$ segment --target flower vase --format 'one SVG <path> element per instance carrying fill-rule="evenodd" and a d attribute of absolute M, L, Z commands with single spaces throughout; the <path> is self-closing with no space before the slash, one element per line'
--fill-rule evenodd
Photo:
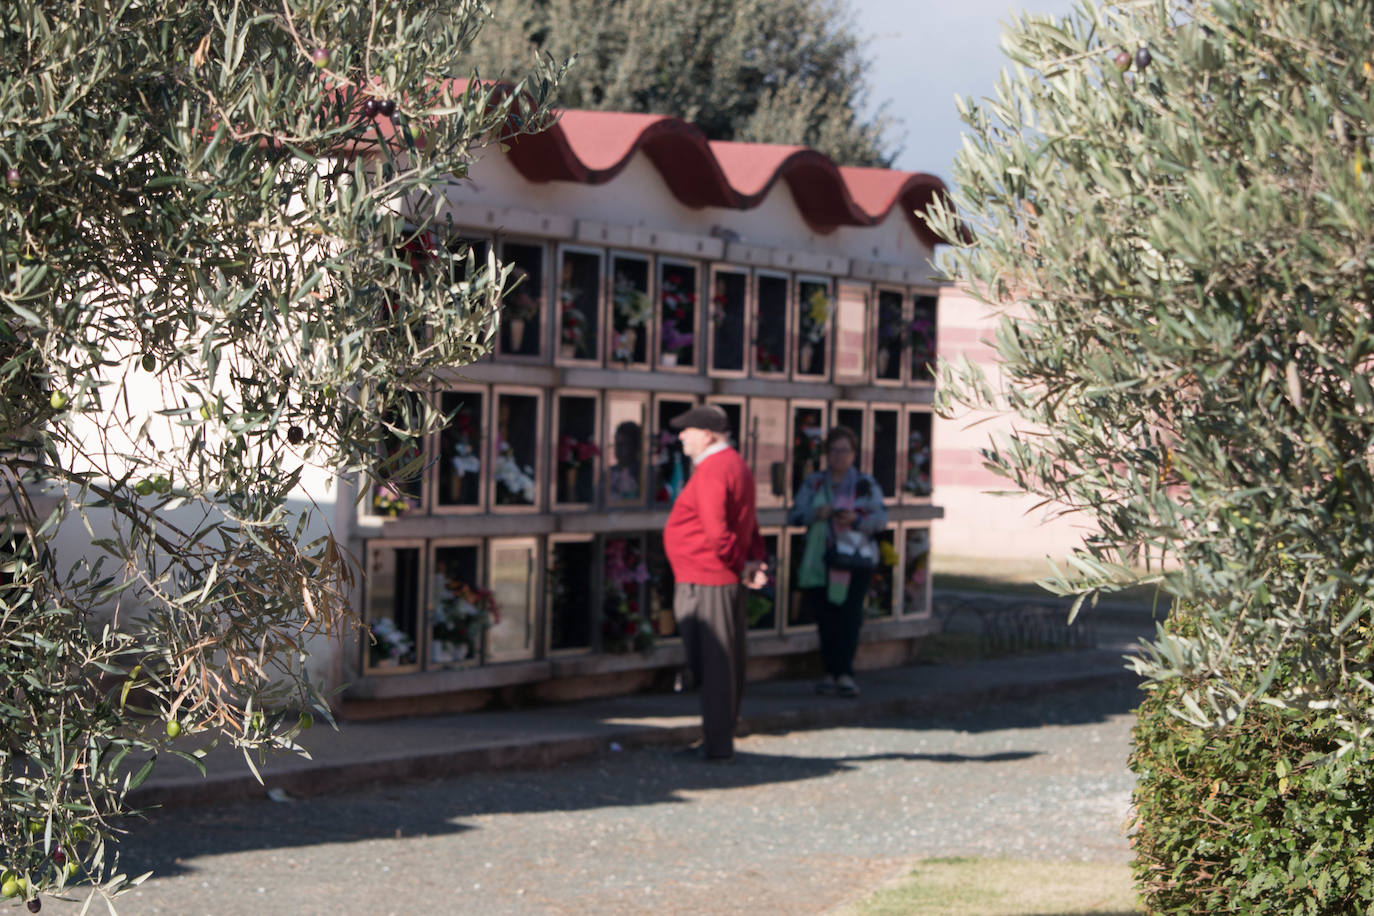
<path fill-rule="evenodd" d="M 665 367 L 676 367 L 678 364 L 678 358 L 676 353 L 672 352 L 665 352 L 661 354 L 661 365 Z"/>
<path fill-rule="evenodd" d="M 560 346 L 560 357 L 567 359 L 572 359 L 576 357 L 576 352 L 575 345 L 570 343 L 562 343 Z"/>
<path fill-rule="evenodd" d="M 563 497 L 561 501 L 566 502 L 577 502 L 577 495 L 578 468 L 574 464 L 563 468 Z"/>
<path fill-rule="evenodd" d="M 656 616 L 656 629 L 659 635 L 665 637 L 673 635 L 675 627 L 675 620 L 673 612 L 670 608 L 664 608 L 659 610 Z"/>
<path fill-rule="evenodd" d="M 812 344 L 808 342 L 801 345 L 799 352 L 799 363 L 797 369 L 799 373 L 811 374 L 811 366 L 814 353 Z"/>
<path fill-rule="evenodd" d="M 519 352 L 522 348 L 522 346 L 526 323 L 525 319 L 521 318 L 512 318 L 508 320 L 509 347 L 512 352 Z"/>
<path fill-rule="evenodd" d="M 880 346 L 877 351 L 876 366 L 877 376 L 886 378 L 891 355 L 889 349 L 884 346 Z"/>
<path fill-rule="evenodd" d="M 625 362 L 633 362 L 635 357 L 637 338 L 637 331 L 633 328 L 628 328 L 621 333 L 621 348 L 625 354 L 624 358 Z"/>

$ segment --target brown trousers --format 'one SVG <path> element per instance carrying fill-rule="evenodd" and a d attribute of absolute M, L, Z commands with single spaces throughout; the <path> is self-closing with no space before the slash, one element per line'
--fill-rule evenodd
<path fill-rule="evenodd" d="M 741 584 L 714 586 L 677 583 L 674 595 L 674 612 L 682 638 L 688 666 L 700 692 L 704 753 L 709 757 L 727 757 L 733 754 L 734 733 L 745 683 L 746 641 L 745 589 Z"/>

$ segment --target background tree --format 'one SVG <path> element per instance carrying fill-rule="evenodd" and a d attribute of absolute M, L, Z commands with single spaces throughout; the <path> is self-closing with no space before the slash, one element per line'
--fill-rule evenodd
<path fill-rule="evenodd" d="M 304 639 L 346 621 L 349 562 L 313 514 L 287 505 L 307 472 L 388 475 L 405 471 L 398 442 L 434 429 L 439 418 L 412 395 L 436 367 L 465 364 L 487 349 L 505 271 L 446 248 L 436 189 L 465 172 L 473 146 L 543 123 L 555 75 L 546 68 L 508 95 L 455 85 L 481 21 L 477 0 L 339 3 L 328 0 L 241 0 L 211 3 L 13 0 L 0 6 L 0 395 L 0 871 L 0 893 L 30 900 L 47 887 L 108 879 L 112 860 L 106 843 L 123 802 L 131 760 L 162 751 L 177 734 L 223 736 L 246 750 L 285 746 L 327 705 L 304 675 Z"/>
<path fill-rule="evenodd" d="M 474 64 L 487 77 L 527 65 L 533 49 L 561 60 L 578 55 L 563 84 L 558 103 L 566 107 L 674 115 L 699 125 L 710 139 L 809 145 L 845 165 L 889 166 L 896 153 L 887 134 L 892 122 L 881 110 L 869 114 L 868 63 L 842 4 L 833 0 L 707 0 L 685 4 L 673 0 L 501 0 L 492 4 L 498 27 L 484 31 L 474 47 Z"/>
<path fill-rule="evenodd" d="M 1369 633 L 1374 575 L 1371 360 L 1374 356 L 1374 227 L 1369 156 L 1374 38 L 1370 5 L 1328 0 L 1156 0 L 1102 4 L 1084 0 L 1068 19 L 1019 18 L 1005 43 L 1015 65 L 990 100 L 961 103 L 971 133 L 957 162 L 955 206 L 976 236 L 948 253 L 947 269 L 992 304 L 1020 303 L 1003 320 L 996 342 L 1005 383 L 996 390 L 973 367 L 948 368 L 942 410 L 1006 402 L 1024 430 L 993 444 L 987 461 L 1022 489 L 1091 515 L 1099 527 L 1049 585 L 1080 598 L 1143 581 L 1158 583 L 1174 614 L 1138 666 L 1153 686 L 1137 737 L 1139 874 L 1151 912 L 1363 912 L 1371 899 L 1364 788 L 1348 784 L 1351 758 L 1366 764 L 1374 706 Z M 1302 797 L 1314 820 L 1287 820 L 1298 770 L 1322 798 Z M 954 211 L 936 215 L 938 230 L 954 243 Z"/>

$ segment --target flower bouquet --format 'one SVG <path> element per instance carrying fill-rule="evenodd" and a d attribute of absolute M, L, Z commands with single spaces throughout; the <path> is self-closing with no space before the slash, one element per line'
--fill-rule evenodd
<path fill-rule="evenodd" d="M 822 346 L 826 337 L 831 313 L 831 300 L 824 287 L 817 286 L 807 299 L 802 311 L 798 328 L 799 350 L 796 371 L 811 374 L 816 374 L 814 365 L 817 348 Z"/>
<path fill-rule="evenodd" d="M 692 348 L 695 340 L 693 330 L 696 300 L 696 294 L 685 285 L 682 276 L 671 274 L 664 278 L 662 289 L 662 316 L 660 364 L 669 367 L 691 364 Z"/>
<path fill-rule="evenodd" d="M 806 476 L 820 470 L 825 453 L 824 431 L 816 414 L 808 412 L 801 415 L 798 422 L 798 429 L 794 436 L 794 465 L 800 472 L 794 484 L 798 487 Z"/>
<path fill-rule="evenodd" d="M 434 585 L 435 600 L 431 616 L 431 629 L 434 645 L 432 652 L 434 661 L 440 663 L 460 662 L 477 659 L 480 654 L 482 634 L 499 622 L 499 608 L 491 592 L 445 576 L 437 576 Z"/>
<path fill-rule="evenodd" d="M 381 618 L 370 622 L 369 627 L 371 638 L 369 649 L 369 664 L 374 667 L 393 667 L 414 662 L 414 640 L 406 633 L 399 629 L 391 618 Z"/>
<path fill-rule="evenodd" d="M 638 597 L 639 585 L 649 580 L 649 571 L 638 549 L 628 540 L 621 538 L 607 540 L 605 547 L 605 600 L 603 622 L 603 650 L 621 653 L 633 650 L 648 653 L 655 645 L 655 633 L 652 623 L 641 609 Z"/>
<path fill-rule="evenodd" d="M 613 324 L 611 338 L 612 358 L 623 363 L 643 361 L 637 358 L 640 337 L 652 318 L 653 306 L 651 297 L 622 275 L 617 273 L 614 283 L 612 296 L 613 312 Z"/>
<path fill-rule="evenodd" d="M 909 436 L 907 458 L 907 472 L 903 487 L 907 493 L 918 496 L 929 496 L 932 491 L 930 472 L 930 452 L 925 443 L 925 436 L 919 431 L 913 430 Z"/>
<path fill-rule="evenodd" d="M 574 289 L 564 288 L 560 296 L 560 305 L 561 341 L 564 356 L 579 358 L 593 358 L 589 344 L 589 322 L 583 311 L 578 307 L 577 302 L 580 292 Z"/>
<path fill-rule="evenodd" d="M 599 447 L 591 441 L 581 440 L 566 434 L 559 437 L 557 448 L 557 460 L 561 475 L 559 498 L 560 502 L 591 502 L 590 494 L 581 494 L 578 485 L 583 467 L 590 467 L 591 462 L 601 454 Z M 584 495 L 585 499 L 579 498 Z"/>
<path fill-rule="evenodd" d="M 521 465 L 509 441 L 500 440 L 498 444 L 494 470 L 494 474 L 497 484 L 497 503 L 509 505 L 534 505 L 536 501 L 536 485 L 533 468 L 527 465 Z"/>
<path fill-rule="evenodd" d="M 393 481 L 375 485 L 372 502 L 374 511 L 379 515 L 393 518 L 413 509 L 415 505 L 411 498 Z"/>

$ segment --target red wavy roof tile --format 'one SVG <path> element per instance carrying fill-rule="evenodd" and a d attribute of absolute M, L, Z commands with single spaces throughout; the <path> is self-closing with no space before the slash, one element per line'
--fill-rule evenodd
<path fill-rule="evenodd" d="M 539 134 L 511 138 L 508 158 L 525 179 L 535 182 L 570 181 L 596 185 L 608 182 L 627 166 L 634 153 L 643 150 L 676 198 L 687 206 L 750 209 L 758 205 L 779 179 L 785 180 L 806 223 L 817 233 L 828 233 L 840 226 L 872 226 L 884 220 L 895 206 L 902 208 L 917 237 L 932 247 L 938 240 L 916 213 L 947 192 L 941 179 L 930 174 L 871 168 L 840 167 L 823 154 L 805 147 L 768 144 L 708 141 L 698 128 L 680 119 L 666 116 L 566 109 L 552 128 Z"/>

